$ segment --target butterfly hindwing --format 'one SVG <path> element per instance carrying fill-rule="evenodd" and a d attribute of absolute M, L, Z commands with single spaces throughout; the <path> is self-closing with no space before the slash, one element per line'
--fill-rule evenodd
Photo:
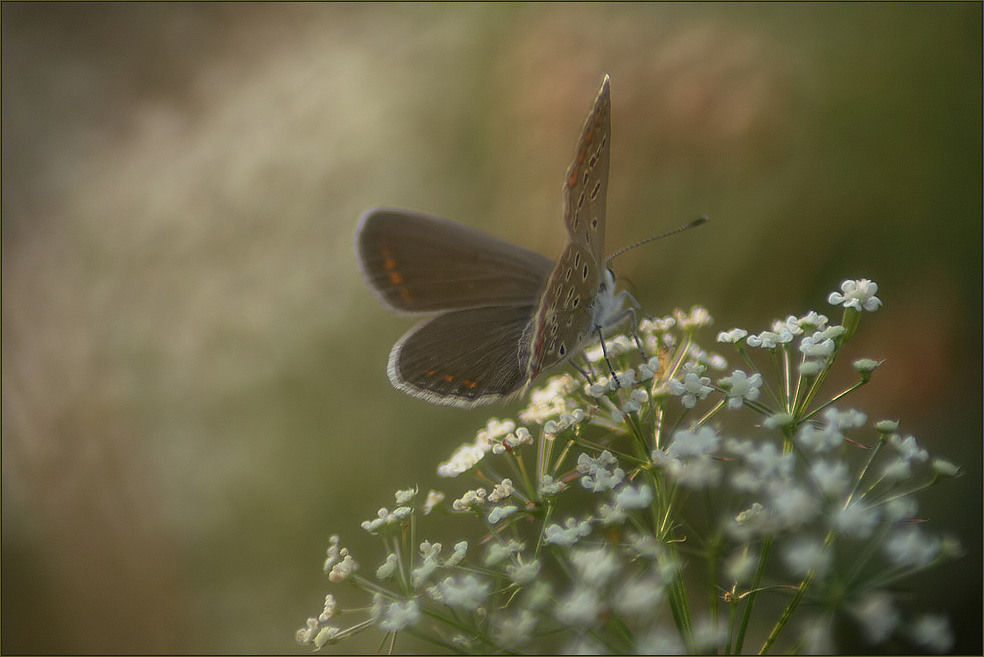
<path fill-rule="evenodd" d="M 405 335 L 391 350 L 388 368 L 389 378 L 394 386 L 406 393 L 439 404 L 468 407 L 489 403 L 508 396 L 522 388 L 526 379 L 526 371 L 520 360 L 520 344 L 535 311 L 534 305 L 473 308 L 447 312 L 421 323 Z"/>

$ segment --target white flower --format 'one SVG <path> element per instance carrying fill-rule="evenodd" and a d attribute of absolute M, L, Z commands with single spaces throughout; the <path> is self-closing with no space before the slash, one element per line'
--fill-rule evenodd
<path fill-rule="evenodd" d="M 466 554 L 468 547 L 468 541 L 460 541 L 453 546 L 453 553 L 445 561 L 445 566 L 454 566 L 461 562 Z"/>
<path fill-rule="evenodd" d="M 899 612 L 895 609 L 890 595 L 880 591 L 872 591 L 851 607 L 851 611 L 863 630 L 868 641 L 872 643 L 880 643 L 888 638 L 896 628 L 900 619 Z"/>
<path fill-rule="evenodd" d="M 818 428 L 811 424 L 803 424 L 797 432 L 796 439 L 796 443 L 801 447 L 814 453 L 819 454 L 829 452 L 837 448 L 843 443 L 844 435 L 834 427 L 826 425 L 821 428 Z"/>
<path fill-rule="evenodd" d="M 946 653 L 952 648 L 954 640 L 953 634 L 948 619 L 943 615 L 927 614 L 918 618 L 909 628 L 910 635 L 916 643 L 936 653 Z"/>
<path fill-rule="evenodd" d="M 541 565 L 539 561 L 535 559 L 528 562 L 519 562 L 515 564 L 508 564 L 505 568 L 505 572 L 512 582 L 517 585 L 524 585 L 532 581 L 539 573 L 541 569 Z"/>
<path fill-rule="evenodd" d="M 428 515 L 433 509 L 445 499 L 445 494 L 442 492 L 430 490 L 427 495 L 422 510 L 424 515 Z"/>
<path fill-rule="evenodd" d="M 328 625 L 329 626 L 322 627 L 314 639 L 314 643 L 317 650 L 319 650 L 329 643 L 334 643 L 338 640 L 338 636 L 341 632 L 340 628 Z"/>
<path fill-rule="evenodd" d="M 672 460 L 668 462 L 667 472 L 677 484 L 686 488 L 698 489 L 706 489 L 716 487 L 720 481 L 722 473 L 722 465 L 708 455 L 702 455 L 685 461 L 679 460 Z"/>
<path fill-rule="evenodd" d="M 530 640 L 537 623 L 537 615 L 529 609 L 521 609 L 514 614 L 502 614 L 496 617 L 494 635 L 498 641 L 506 647 L 519 652 Z"/>
<path fill-rule="evenodd" d="M 762 536 L 772 533 L 775 528 L 774 520 L 761 503 L 755 502 L 748 508 L 738 513 L 726 526 L 728 533 L 738 542 L 746 543 L 758 536 Z"/>
<path fill-rule="evenodd" d="M 909 461 L 903 458 L 898 458 L 884 465 L 882 469 L 882 475 L 886 480 L 893 481 L 902 481 L 908 479 L 911 475 L 911 465 Z"/>
<path fill-rule="evenodd" d="M 667 455 L 673 458 L 682 459 L 704 455 L 710 455 L 716 453 L 720 446 L 721 439 L 711 427 L 703 426 L 697 429 L 678 430 L 674 433 L 672 441 L 666 451 Z"/>
<path fill-rule="evenodd" d="M 854 409 L 849 409 L 843 412 L 831 407 L 824 411 L 823 417 L 827 425 L 841 431 L 850 429 L 863 427 L 867 419 L 867 415 Z"/>
<path fill-rule="evenodd" d="M 396 491 L 395 498 L 398 505 L 408 505 L 416 496 L 418 490 L 415 486 L 414 488 L 405 489 Z"/>
<path fill-rule="evenodd" d="M 337 602 L 333 594 L 326 595 L 322 611 L 318 619 L 319 623 L 324 623 L 334 616 L 337 606 Z"/>
<path fill-rule="evenodd" d="M 297 630 L 296 637 L 297 642 L 303 644 L 308 644 L 312 642 L 319 628 L 319 623 L 317 619 L 313 618 L 308 618 L 305 627 Z"/>
<path fill-rule="evenodd" d="M 648 398 L 648 394 L 646 390 L 641 388 L 634 388 L 630 394 L 629 400 L 624 403 L 621 410 L 625 413 L 629 413 L 638 412 L 644 405 Z"/>
<path fill-rule="evenodd" d="M 620 569 L 620 564 L 615 552 L 603 547 L 595 549 L 576 549 L 572 551 L 570 557 L 581 582 L 589 587 L 597 589 L 608 582 Z"/>
<path fill-rule="evenodd" d="M 546 527 L 544 531 L 544 541 L 549 544 L 553 544 L 570 547 L 580 539 L 590 534 L 591 530 L 590 520 L 587 519 L 579 522 L 572 518 L 568 518 L 565 522 L 564 528 L 556 524 L 552 524 Z"/>
<path fill-rule="evenodd" d="M 423 559 L 420 565 L 412 570 L 412 579 L 414 586 L 419 586 L 429 578 L 441 565 L 437 559 L 442 547 L 440 543 L 436 543 L 432 544 L 425 540 L 420 546 L 420 551 Z"/>
<path fill-rule="evenodd" d="M 818 361 L 805 360 L 800 363 L 799 368 L 800 375 L 804 377 L 811 377 L 816 376 L 824 369 L 824 364 Z"/>
<path fill-rule="evenodd" d="M 397 632 L 418 622 L 421 614 L 416 600 L 407 600 L 405 601 L 394 601 L 385 608 L 379 621 L 379 628 L 385 632 Z"/>
<path fill-rule="evenodd" d="M 758 557 L 746 549 L 744 549 L 731 555 L 725 563 L 725 574 L 730 580 L 740 584 L 746 584 L 752 581 L 758 562 Z"/>
<path fill-rule="evenodd" d="M 665 593 L 664 585 L 659 579 L 651 576 L 629 578 L 613 597 L 613 604 L 617 613 L 627 616 L 642 618 L 652 618 L 655 614 L 656 607 L 663 601 Z"/>
<path fill-rule="evenodd" d="M 826 327 L 828 321 L 828 317 L 811 310 L 797 320 L 797 324 L 802 328 L 807 329 L 822 329 Z"/>
<path fill-rule="evenodd" d="M 863 359 L 859 359 L 853 362 L 853 367 L 860 373 L 866 374 L 871 372 L 878 368 L 881 364 L 881 362 L 876 360 L 864 358 Z"/>
<path fill-rule="evenodd" d="M 736 409 L 742 407 L 744 400 L 753 401 L 758 399 L 763 381 L 761 374 L 756 373 L 749 377 L 743 370 L 735 370 L 731 376 L 722 378 L 720 383 L 727 388 L 728 404 L 729 408 Z"/>
<path fill-rule="evenodd" d="M 519 416 L 522 421 L 528 423 L 541 423 L 546 420 L 559 415 L 567 410 L 567 396 L 576 389 L 577 385 L 574 379 L 566 374 L 549 378 L 546 385 L 541 388 L 535 388 L 531 391 L 529 407 L 519 412 Z M 521 427 L 514 432 L 518 438 L 521 431 L 528 431 Z"/>
<path fill-rule="evenodd" d="M 695 647 L 698 652 L 708 654 L 717 653 L 724 644 L 727 639 L 727 632 L 725 627 L 721 625 L 715 620 L 708 618 L 698 618 L 694 625 L 694 631 L 693 629 Z"/>
<path fill-rule="evenodd" d="M 654 357 L 647 363 L 640 364 L 637 369 L 640 382 L 651 380 L 659 369 L 658 359 Z"/>
<path fill-rule="evenodd" d="M 626 545 L 632 553 L 638 556 L 653 560 L 657 559 L 662 553 L 662 549 L 660 545 L 653 536 L 648 534 L 636 533 L 631 533 L 628 537 Z"/>
<path fill-rule="evenodd" d="M 915 499 L 910 496 L 900 496 L 889 500 L 884 506 L 886 520 L 890 522 L 897 522 L 903 520 L 908 520 L 914 518 L 918 509 Z"/>
<path fill-rule="evenodd" d="M 745 341 L 749 346 L 766 349 L 774 349 L 780 344 L 791 342 L 794 337 L 791 331 L 783 327 L 780 332 L 764 331 L 756 335 L 749 336 Z"/>
<path fill-rule="evenodd" d="M 958 477 L 961 473 L 960 468 L 956 465 L 943 459 L 938 458 L 933 460 L 931 466 L 935 473 L 940 476 L 949 478 Z"/>
<path fill-rule="evenodd" d="M 769 486 L 770 502 L 777 521 L 781 526 L 792 528 L 808 525 L 820 512 L 820 506 L 817 500 L 801 488 L 791 483 L 776 481 Z"/>
<path fill-rule="evenodd" d="M 846 280 L 841 283 L 841 292 L 832 292 L 828 297 L 828 302 L 832 305 L 842 305 L 846 308 L 853 308 L 859 311 L 863 310 L 874 311 L 883 304 L 875 295 L 879 289 L 877 284 L 867 279 Z"/>
<path fill-rule="evenodd" d="M 688 315 L 680 311 L 675 311 L 674 315 L 683 330 L 697 329 L 702 327 L 711 325 L 713 320 L 708 311 L 704 308 L 700 306 L 693 306 Z"/>
<path fill-rule="evenodd" d="M 339 536 L 335 535 L 332 535 L 329 540 L 329 546 L 326 551 L 326 559 L 323 565 L 323 572 L 328 573 L 334 565 L 340 559 Z"/>
<path fill-rule="evenodd" d="M 597 492 L 611 490 L 621 483 L 625 475 L 624 471 L 618 466 L 618 460 L 606 449 L 597 458 L 593 458 L 584 453 L 580 454 L 577 465 L 577 470 L 583 475 L 580 480 L 582 487 Z"/>
<path fill-rule="evenodd" d="M 522 542 L 517 541 L 511 538 L 507 543 L 493 542 L 489 543 L 484 561 L 484 565 L 491 568 L 506 558 L 523 550 L 525 546 Z"/>
<path fill-rule="evenodd" d="M 643 483 L 637 488 L 627 485 L 622 487 L 615 496 L 615 504 L 624 509 L 639 509 L 648 507 L 653 499 L 653 491 L 647 484 Z"/>
<path fill-rule="evenodd" d="M 481 447 L 473 444 L 463 444 L 455 451 L 449 459 L 438 466 L 437 472 L 440 477 L 455 477 L 468 471 L 483 459 L 487 450 Z"/>
<path fill-rule="evenodd" d="M 457 499 L 452 502 L 452 509 L 456 511 L 464 511 L 480 509 L 484 504 L 487 497 L 487 491 L 483 488 L 479 488 L 473 490 L 467 491 L 462 497 Z"/>
<path fill-rule="evenodd" d="M 434 593 L 438 596 L 435 600 L 449 606 L 463 609 L 469 611 L 474 611 L 487 599 L 491 587 L 489 583 L 481 580 L 473 574 L 468 574 L 458 580 L 450 576 L 431 589 L 427 589 L 429 595 L 434 588 Z"/>
<path fill-rule="evenodd" d="M 746 330 L 739 328 L 735 328 L 728 331 L 719 333 L 716 338 L 717 342 L 728 343 L 739 343 L 747 337 L 748 333 Z"/>
<path fill-rule="evenodd" d="M 896 565 L 902 567 L 922 568 L 928 566 L 941 552 L 941 543 L 938 538 L 926 536 L 918 525 L 909 524 L 894 531 L 883 543 L 883 550 L 888 558 Z"/>
<path fill-rule="evenodd" d="M 539 496 L 552 496 L 557 494 L 568 488 L 567 484 L 560 480 L 554 481 L 553 477 L 545 474 L 541 478 L 539 485 Z"/>
<path fill-rule="evenodd" d="M 789 544 L 783 551 L 782 556 L 787 567 L 794 576 L 803 577 L 813 570 L 821 577 L 825 574 L 831 562 L 831 553 L 824 549 L 823 541 L 804 537 Z"/>
<path fill-rule="evenodd" d="M 577 588 L 556 608 L 556 618 L 568 626 L 582 628 L 592 625 L 596 622 L 602 607 L 597 591 L 591 588 Z"/>
<path fill-rule="evenodd" d="M 805 336 L 800 342 L 799 350 L 807 357 L 812 358 L 828 358 L 834 353 L 835 347 L 834 341 L 828 337 L 822 332 L 817 332 L 810 336 Z"/>
<path fill-rule="evenodd" d="M 830 655 L 836 652 L 835 646 L 833 642 L 833 631 L 830 616 L 824 614 L 823 616 L 807 618 L 800 625 L 800 635 L 802 639 L 802 653 L 810 655 Z"/>
<path fill-rule="evenodd" d="M 679 655 L 686 654 L 686 649 L 675 632 L 664 628 L 654 628 L 637 641 L 634 652 L 640 655 Z"/>
<path fill-rule="evenodd" d="M 505 445 L 513 449 L 523 445 L 532 445 L 534 441 L 530 431 L 525 427 L 519 427 L 513 432 L 504 437 L 503 442 Z"/>
<path fill-rule="evenodd" d="M 750 450 L 745 456 L 745 464 L 764 482 L 773 479 L 787 479 L 791 476 L 795 463 L 795 457 L 793 453 L 783 454 L 775 444 L 770 442 L 764 442 L 759 445 L 757 449 Z"/>
<path fill-rule="evenodd" d="M 358 569 L 358 565 L 351 556 L 346 548 L 341 549 L 342 560 L 334 565 L 328 574 L 329 581 L 335 583 L 343 581 L 352 575 Z"/>
<path fill-rule="evenodd" d="M 505 477 L 500 483 L 496 485 L 488 496 L 488 501 L 495 503 L 502 501 L 512 495 L 515 491 L 511 479 Z"/>
<path fill-rule="evenodd" d="M 837 498 L 845 493 L 850 485 L 848 466 L 840 461 L 830 462 L 823 460 L 817 460 L 810 466 L 810 472 L 820 491 L 826 498 Z"/>
<path fill-rule="evenodd" d="M 890 444 L 898 451 L 903 459 L 907 461 L 917 461 L 921 463 L 928 461 L 928 453 L 917 444 L 915 438 L 911 435 L 903 439 L 895 433 L 889 439 Z"/>
<path fill-rule="evenodd" d="M 687 408 L 692 408 L 696 405 L 697 401 L 705 399 L 709 393 L 714 389 L 709 386 L 710 380 L 708 377 L 699 377 L 695 372 L 690 372 L 685 375 L 682 383 L 672 379 L 668 383 L 670 393 L 676 396 L 681 396 L 681 403 Z"/>
<path fill-rule="evenodd" d="M 791 414 L 784 412 L 776 412 L 763 420 L 763 426 L 772 429 L 780 427 L 787 426 L 793 422 L 795 418 Z"/>
<path fill-rule="evenodd" d="M 877 422 L 876 421 L 875 426 L 876 430 L 882 433 L 894 433 L 898 429 L 899 423 L 897 420 L 881 420 Z"/>
<path fill-rule="evenodd" d="M 867 505 L 859 501 L 855 501 L 845 507 L 838 509 L 833 516 L 833 527 L 845 535 L 855 539 L 865 539 L 871 536 L 879 520 L 879 515 L 877 507 Z"/>
<path fill-rule="evenodd" d="M 616 504 L 601 504 L 598 509 L 596 514 L 596 518 L 601 524 L 606 526 L 617 525 L 621 525 L 625 520 L 627 516 L 626 509 Z"/>
<path fill-rule="evenodd" d="M 389 554 L 383 564 L 379 566 L 376 572 L 376 578 L 380 580 L 390 579 L 396 571 L 398 563 L 398 556 L 395 554 Z"/>
<path fill-rule="evenodd" d="M 513 505 L 507 505 L 494 507 L 487 517 L 489 524 L 494 525 L 514 514 L 519 508 Z"/>

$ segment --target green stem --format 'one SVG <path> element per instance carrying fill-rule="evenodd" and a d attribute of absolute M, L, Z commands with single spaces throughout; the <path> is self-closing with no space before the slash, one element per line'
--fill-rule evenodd
<path fill-rule="evenodd" d="M 763 578 L 766 564 L 772 547 L 772 538 L 770 537 L 764 541 L 758 564 L 752 585 L 752 590 L 747 597 L 747 601 L 744 608 L 740 625 L 734 648 L 734 654 L 740 654 L 742 650 L 743 645 L 762 578 Z"/>

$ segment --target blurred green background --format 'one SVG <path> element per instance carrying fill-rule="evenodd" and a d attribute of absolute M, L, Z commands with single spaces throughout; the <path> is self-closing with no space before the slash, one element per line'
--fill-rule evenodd
<path fill-rule="evenodd" d="M 762 330 L 775 318 L 812 309 L 838 317 L 824 299 L 846 277 L 877 280 L 885 308 L 868 317 L 847 355 L 888 360 L 854 402 L 875 417 L 894 417 L 932 453 L 960 463 L 967 476 L 925 494 L 921 513 L 965 542 L 966 558 L 909 582 L 922 607 L 952 614 L 960 653 L 981 651 L 982 4 L 222 4 L 4 4 L 2 10 L 2 652 L 302 652 L 293 632 L 318 611 L 329 586 L 319 571 L 330 534 L 338 533 L 370 569 L 383 554 L 357 525 L 409 484 L 459 491 L 459 482 L 438 482 L 434 467 L 492 415 L 509 416 L 518 406 L 469 411 L 430 406 L 391 390 L 384 371 L 388 350 L 412 322 L 386 314 L 362 283 L 352 252 L 353 229 L 360 213 L 375 205 L 406 207 L 454 218 L 554 256 L 563 248 L 560 188 L 579 130 L 605 72 L 612 80 L 613 140 L 607 243 L 610 250 L 707 213 L 711 224 L 619 258 L 618 270 L 653 315 L 704 303 L 722 328 Z M 375 651 L 378 637 L 358 638 L 341 651 Z"/>

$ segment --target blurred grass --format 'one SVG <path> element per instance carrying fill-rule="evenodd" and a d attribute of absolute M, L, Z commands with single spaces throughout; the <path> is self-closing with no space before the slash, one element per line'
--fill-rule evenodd
<path fill-rule="evenodd" d="M 880 283 L 884 309 L 866 320 L 855 355 L 888 359 L 862 397 L 865 410 L 901 421 L 930 451 L 962 464 L 968 476 L 928 495 L 923 514 L 962 537 L 969 556 L 920 580 L 919 606 L 947 609 L 958 625 L 957 653 L 981 651 L 981 5 L 973 3 L 781 4 L 377 4 L 281 5 L 2 3 L 2 69 L 3 652 L 300 652 L 292 633 L 320 606 L 326 587 L 318 571 L 329 534 L 337 532 L 373 569 L 376 547 L 357 527 L 402 486 L 438 486 L 433 466 L 493 415 L 508 416 L 516 407 L 466 412 L 426 405 L 392 391 L 384 377 L 387 350 L 411 324 L 382 310 L 360 280 L 350 244 L 357 216 L 373 205 L 403 206 L 452 217 L 555 256 L 562 245 L 560 185 L 577 133 L 604 72 L 613 78 L 613 148 L 607 243 L 610 250 L 707 212 L 709 226 L 620 257 L 618 271 L 654 315 L 699 302 L 710 308 L 720 327 L 764 328 L 776 315 L 818 309 L 843 278 L 870 277 Z M 369 636 L 344 651 L 377 649 Z"/>

